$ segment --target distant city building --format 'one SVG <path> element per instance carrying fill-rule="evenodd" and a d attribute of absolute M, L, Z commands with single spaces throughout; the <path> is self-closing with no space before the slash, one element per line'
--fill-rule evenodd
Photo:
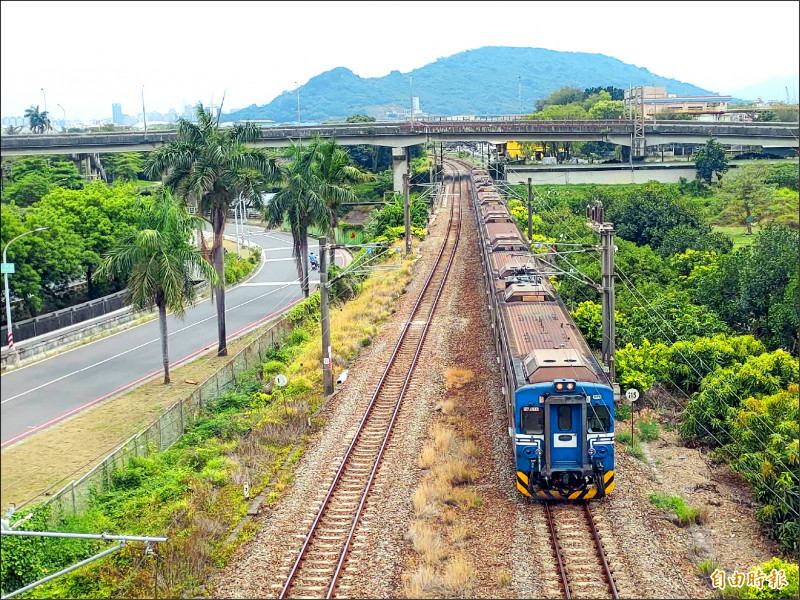
<path fill-rule="evenodd" d="M 112 120 L 113 124 L 123 125 L 123 115 L 120 103 L 112 103 Z"/>
<path fill-rule="evenodd" d="M 643 86 L 624 91 L 624 101 L 627 110 L 632 106 L 637 110 L 643 105 L 643 111 L 646 118 L 654 118 L 661 113 L 692 114 L 721 114 L 727 111 L 728 103 L 732 100 L 731 96 L 708 95 L 704 96 L 678 96 L 672 93 L 668 95 L 664 86 Z"/>
<path fill-rule="evenodd" d="M 193 106 L 189 105 L 185 105 L 184 107 L 182 117 L 188 120 L 192 120 L 194 116 L 194 110 Z"/>

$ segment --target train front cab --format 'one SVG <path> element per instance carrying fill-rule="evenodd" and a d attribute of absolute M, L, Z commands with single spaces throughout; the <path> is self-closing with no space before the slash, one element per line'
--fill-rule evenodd
<path fill-rule="evenodd" d="M 527 385 L 516 390 L 514 403 L 515 409 L 515 444 L 517 468 L 517 488 L 525 496 L 541 499 L 589 500 L 609 494 L 614 489 L 614 441 L 613 390 L 607 385 L 563 379 Z"/>

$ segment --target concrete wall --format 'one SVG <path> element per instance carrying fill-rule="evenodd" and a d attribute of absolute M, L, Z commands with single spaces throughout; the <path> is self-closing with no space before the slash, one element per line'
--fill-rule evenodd
<path fill-rule="evenodd" d="M 510 184 L 525 184 L 530 176 L 533 185 L 603 184 L 641 184 L 653 180 L 663 183 L 678 183 L 681 176 L 690 181 L 696 177 L 696 170 L 693 163 L 675 165 L 657 165 L 649 166 L 635 165 L 632 171 L 629 165 L 612 165 L 608 166 L 594 165 L 574 165 L 554 167 L 520 166 L 508 166 L 506 170 L 506 178 Z"/>

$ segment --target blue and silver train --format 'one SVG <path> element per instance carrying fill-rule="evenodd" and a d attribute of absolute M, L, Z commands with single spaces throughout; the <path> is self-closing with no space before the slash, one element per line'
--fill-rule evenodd
<path fill-rule="evenodd" d="M 497 356 L 503 376 L 503 389 L 508 419 L 508 431 L 515 450 L 517 489 L 525 496 L 547 500 L 554 499 L 583 500 L 605 496 L 614 489 L 614 390 L 605 373 L 592 354 L 546 274 L 551 271 L 549 255 L 532 253 L 528 242 L 514 221 L 486 171 L 473 169 L 473 202 L 477 217 L 482 260 Z"/>

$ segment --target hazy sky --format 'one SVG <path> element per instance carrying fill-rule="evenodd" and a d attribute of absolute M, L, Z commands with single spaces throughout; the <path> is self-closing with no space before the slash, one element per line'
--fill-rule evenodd
<path fill-rule="evenodd" d="M 20 116 L 31 103 L 43 105 L 41 87 L 45 90 L 48 109 L 56 120 L 62 118 L 61 103 L 68 119 L 111 117 L 111 102 L 120 102 L 124 113 L 140 113 L 142 84 L 147 110 L 164 111 L 201 100 L 218 102 L 226 88 L 225 108 L 241 108 L 254 103 L 261 105 L 319 73 L 343 65 L 362 77 L 381 76 L 395 69 L 405 72 L 458 52 L 483 46 L 524 46 L 605 54 L 665 76 L 682 80 L 722 94 L 772 78 L 799 73 L 799 2 L 377 2 L 41 2 L 3 1 L 0 22 L 0 111 L 3 116 Z"/>

